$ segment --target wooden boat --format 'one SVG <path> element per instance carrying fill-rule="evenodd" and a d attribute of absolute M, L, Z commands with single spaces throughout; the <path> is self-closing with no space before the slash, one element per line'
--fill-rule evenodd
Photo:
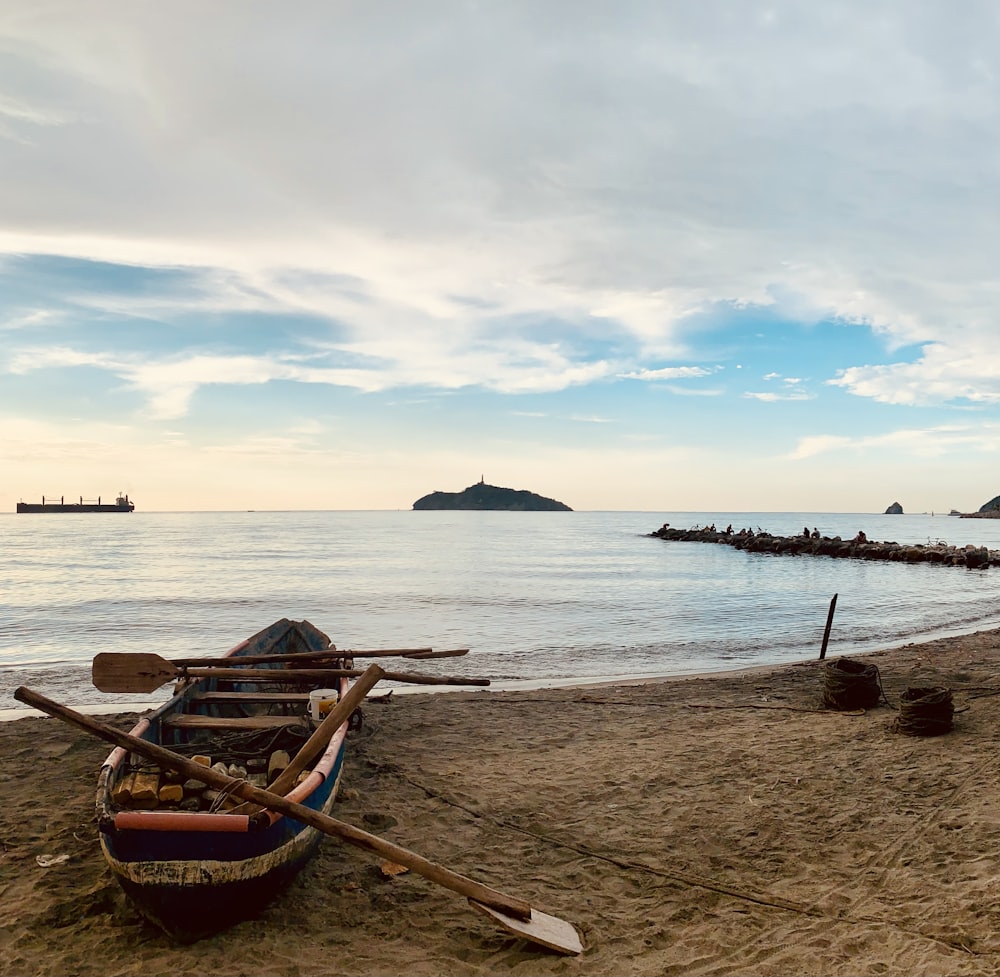
<path fill-rule="evenodd" d="M 114 876 L 142 914 L 180 942 L 193 942 L 259 913 L 293 878 L 312 855 L 323 835 L 315 829 L 283 815 L 242 804 L 193 780 L 182 783 L 137 754 L 117 747 L 107 758 L 100 771 L 96 804 L 102 849 Z M 317 726 L 308 716 L 309 693 L 282 680 L 281 672 L 291 666 L 285 661 L 266 662 L 266 658 L 297 653 L 331 651 L 329 638 L 310 624 L 284 619 L 230 649 L 225 659 L 265 658 L 253 668 L 274 670 L 274 680 L 252 681 L 216 676 L 183 680 L 171 700 L 141 719 L 130 734 L 190 757 L 200 757 L 231 775 L 262 787 L 274 782 L 275 766 L 290 761 Z M 316 811 L 329 814 L 340 783 L 348 721 L 341 724 L 313 764 L 285 796 Z M 340 676 L 325 684 L 336 685 L 338 698 L 346 694 L 349 678 Z M 343 666 L 349 659 L 329 663 Z"/>
<path fill-rule="evenodd" d="M 429 648 L 338 652 L 323 633 L 307 623 L 282 620 L 231 649 L 224 659 L 168 661 L 150 653 L 99 654 L 94 660 L 94 686 L 106 692 L 152 691 L 168 680 L 183 680 L 172 699 L 143 719 L 128 733 L 75 711 L 23 686 L 16 688 L 14 698 L 115 745 L 100 771 L 96 810 L 102 847 L 114 875 L 142 913 L 176 939 L 190 943 L 258 913 L 290 882 L 326 834 L 403 866 L 467 898 L 470 904 L 512 933 L 562 954 L 583 953 L 581 935 L 571 923 L 533 907 L 527 900 L 500 891 L 329 815 L 339 784 L 344 758 L 344 739 L 358 705 L 380 679 L 427 684 L 488 685 L 490 680 L 388 672 L 373 663 L 361 673 L 353 668 L 353 658 L 392 656 L 420 659 L 463 656 L 468 648 L 436 652 Z M 297 683 L 333 676 L 340 680 L 337 701 L 281 773 L 271 781 L 264 772 L 238 770 L 219 759 L 210 767 L 202 761 L 235 752 L 231 735 L 254 732 L 278 735 L 309 721 L 298 713 L 326 698 L 326 690 L 314 690 L 313 695 L 288 690 Z M 261 766 L 278 740 L 267 744 L 243 744 L 248 767 Z M 317 658 L 332 665 L 314 669 Z M 267 786 L 255 786 L 254 777 L 261 777 Z M 245 799 L 240 805 L 226 795 Z"/>

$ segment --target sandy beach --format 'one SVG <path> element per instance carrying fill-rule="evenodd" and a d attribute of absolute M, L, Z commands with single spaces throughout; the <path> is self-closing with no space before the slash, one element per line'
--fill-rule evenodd
<path fill-rule="evenodd" d="M 0 724 L 0 973 L 7 975 L 571 975 L 722 974 L 883 975 L 992 974 L 1000 972 L 1000 679 L 997 675 L 1000 631 L 888 649 L 864 658 L 878 666 L 888 703 L 857 714 L 822 709 L 823 667 L 816 663 L 652 683 L 511 693 L 479 692 L 398 696 L 366 704 L 364 729 L 351 736 L 338 816 L 575 923 L 587 947 L 581 956 L 565 957 L 525 943 L 471 909 L 463 898 L 412 873 L 388 876 L 374 857 L 328 838 L 312 864 L 262 917 L 192 946 L 177 946 L 140 918 L 112 881 L 101 856 L 93 820 L 94 777 L 108 747 L 55 720 L 28 718 Z M 910 687 L 952 688 L 956 710 L 952 732 L 933 737 L 903 735 L 894 726 L 900 694 Z M 124 729 L 135 714 L 112 718 Z"/>

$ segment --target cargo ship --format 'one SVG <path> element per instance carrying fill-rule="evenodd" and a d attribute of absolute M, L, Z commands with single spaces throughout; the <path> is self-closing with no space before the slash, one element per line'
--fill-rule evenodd
<path fill-rule="evenodd" d="M 100 496 L 95 500 L 86 500 L 81 496 L 78 501 L 66 502 L 65 497 L 61 496 L 57 499 L 43 496 L 41 503 L 33 503 L 17 502 L 16 513 L 81 513 L 130 512 L 134 511 L 134 503 L 130 501 L 126 494 L 119 494 L 114 503 L 102 503 Z"/>

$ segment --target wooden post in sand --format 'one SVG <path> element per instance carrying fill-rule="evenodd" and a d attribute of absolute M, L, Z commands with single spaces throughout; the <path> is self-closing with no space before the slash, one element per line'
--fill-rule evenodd
<path fill-rule="evenodd" d="M 831 601 L 819 658 L 819 660 L 824 660 L 825 658 L 838 596 L 835 592 Z"/>

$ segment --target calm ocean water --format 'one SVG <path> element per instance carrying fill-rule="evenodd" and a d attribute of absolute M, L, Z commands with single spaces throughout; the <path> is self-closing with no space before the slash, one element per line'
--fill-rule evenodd
<path fill-rule="evenodd" d="M 0 710 L 19 706 L 10 693 L 21 683 L 72 705 L 119 704 L 90 687 L 89 663 L 97 652 L 153 651 L 166 657 L 216 655 L 279 618 L 309 619 L 342 648 L 415 647 L 472 648 L 467 657 L 419 664 L 422 671 L 490 677 L 501 688 L 519 683 L 675 674 L 799 660 L 818 655 L 831 597 L 839 594 L 828 656 L 900 644 L 920 637 L 1000 626 L 1000 571 L 741 553 L 727 546 L 669 542 L 647 536 L 666 520 L 676 527 L 729 523 L 791 536 L 807 525 L 848 539 L 863 528 L 870 539 L 1000 546 L 1000 520 L 962 520 L 952 516 L 773 513 L 578 512 L 564 513 L 333 511 L 327 512 L 160 513 L 0 516 Z M 165 699 L 166 688 L 147 702 Z"/>

